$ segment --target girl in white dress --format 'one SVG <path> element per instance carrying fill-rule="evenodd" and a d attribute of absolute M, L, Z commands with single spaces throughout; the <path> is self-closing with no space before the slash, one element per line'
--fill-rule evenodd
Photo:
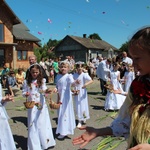
<path fill-rule="evenodd" d="M 130 86 L 132 82 L 135 78 L 135 76 L 134 69 L 132 65 L 128 64 L 126 68 L 126 71 L 123 78 L 124 82 L 124 91 L 127 92 L 128 92 Z"/>
<path fill-rule="evenodd" d="M 24 81 L 23 90 L 23 96 L 26 96 L 28 101 L 34 101 L 35 103 L 34 107 L 30 109 L 28 109 L 28 150 L 41 150 L 46 149 L 55 145 L 55 141 L 53 135 L 51 123 L 48 109 L 45 98 L 45 93 L 53 92 L 49 89 L 47 89 L 46 84 L 46 80 L 44 79 L 43 78 L 41 71 L 40 65 L 36 64 L 34 64 L 30 66 L 29 70 L 29 74 L 28 79 Z"/>
<path fill-rule="evenodd" d="M 73 104 L 72 98 L 71 85 L 75 82 L 73 78 L 72 74 L 68 74 L 70 68 L 69 67 L 69 63 L 67 62 L 61 62 L 60 65 L 60 70 L 61 74 L 58 74 L 56 80 L 57 78 L 56 86 L 58 91 L 59 103 L 61 103 L 60 108 L 58 110 L 58 123 L 56 131 L 56 134 L 61 134 L 58 137 L 58 139 L 64 139 L 65 137 L 66 136 L 70 134 L 72 135 L 74 134 L 75 124 L 75 120 Z M 77 81 L 76 83 L 78 83 Z"/>
<path fill-rule="evenodd" d="M 79 92 L 77 93 L 75 93 L 74 96 L 76 112 L 76 114 L 78 118 L 78 124 L 77 126 L 78 128 L 82 126 L 82 123 L 85 123 L 87 119 L 91 118 L 90 117 L 89 113 L 88 98 L 87 91 L 86 87 L 90 84 L 94 82 L 93 81 L 91 77 L 90 77 L 88 73 L 85 73 L 83 72 L 84 62 L 80 62 L 78 63 L 77 61 L 76 65 L 77 73 L 74 73 L 73 78 L 74 76 L 74 79 L 79 81 L 81 83 L 75 86 L 75 91 Z"/>
<path fill-rule="evenodd" d="M 114 63 L 113 68 L 113 69 L 110 73 L 110 82 L 112 85 L 113 88 L 110 92 L 110 89 L 107 93 L 105 101 L 104 109 L 107 110 L 119 110 L 123 103 L 126 97 L 124 94 L 126 94 L 122 89 L 120 82 L 119 84 L 120 76 L 120 71 L 118 71 L 119 65 L 118 63 Z"/>
<path fill-rule="evenodd" d="M 13 97 L 9 95 L 7 95 L 4 97 L 2 97 L 2 87 L 0 83 L 0 150 L 16 150 L 16 148 L 12 133 L 10 128 L 8 120 L 9 118 L 5 109 L 5 104 L 9 101 L 13 101 Z"/>

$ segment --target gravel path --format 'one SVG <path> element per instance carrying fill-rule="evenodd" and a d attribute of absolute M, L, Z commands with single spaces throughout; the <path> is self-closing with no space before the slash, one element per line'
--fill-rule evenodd
<path fill-rule="evenodd" d="M 10 120 L 9 120 L 12 131 L 16 144 L 18 150 L 27 150 L 27 146 L 26 148 L 27 142 L 27 113 L 24 107 L 23 103 L 25 100 L 21 95 L 21 90 L 15 98 L 15 103 L 8 103 L 6 106 L 7 111 L 9 116 L 10 116 Z M 97 128 L 106 126 L 110 124 L 113 120 L 114 118 L 114 114 L 118 114 L 117 113 L 111 112 L 104 112 L 103 108 L 105 97 L 100 94 L 100 87 L 98 79 L 94 79 L 94 83 L 88 87 L 89 105 L 91 119 L 87 120 L 87 125 L 89 126 L 93 126 Z M 80 146 L 73 146 L 72 143 L 72 138 L 77 136 L 81 134 L 83 132 L 76 128 L 75 130 L 75 134 L 73 135 L 69 135 L 68 138 L 62 141 L 57 140 L 57 136 L 55 133 L 57 125 L 57 115 L 56 110 L 51 110 L 50 108 L 50 113 L 51 121 L 53 129 L 54 136 L 56 140 L 56 146 L 52 148 L 48 148 L 54 150 L 78 150 Z M 90 150 L 96 145 L 99 143 L 102 137 L 98 137 L 88 144 L 83 150 Z M 126 148 L 126 142 L 122 142 L 115 150 L 125 150 Z M 104 119 L 100 121 L 96 121 L 96 120 L 102 118 Z M 52 85 L 48 85 L 48 87 L 55 87 Z M 55 99 L 55 95 L 53 95 L 53 99 Z"/>

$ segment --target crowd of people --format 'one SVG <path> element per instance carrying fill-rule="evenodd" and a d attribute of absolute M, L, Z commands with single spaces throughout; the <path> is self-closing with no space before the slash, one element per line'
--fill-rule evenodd
<path fill-rule="evenodd" d="M 31 55 L 29 58 L 29 62 L 30 66 L 29 67 L 23 76 L 23 81 L 21 80 L 22 70 L 18 69 L 18 72 L 15 77 L 15 73 L 13 70 L 9 70 L 8 75 L 6 81 L 6 89 L 7 87 L 7 82 L 11 88 L 6 95 L 3 101 L 9 99 L 12 101 L 14 98 L 14 90 L 10 84 L 13 80 L 13 85 L 19 87 L 21 83 L 22 96 L 26 97 L 26 101 L 25 106 L 27 108 L 28 134 L 27 150 L 40 149 L 46 149 L 55 146 L 56 143 L 52 132 L 52 128 L 49 114 L 45 96 L 46 94 L 57 93 L 58 98 L 57 103 L 61 104 L 59 109 L 58 118 L 58 122 L 56 132 L 59 136 L 57 138 L 60 140 L 64 139 L 67 135 L 74 134 L 74 130 L 76 126 L 75 119 L 73 104 L 73 99 L 76 99 L 76 113 L 78 117 L 78 127 L 81 127 L 84 122 L 85 125 L 86 120 L 90 118 L 89 111 L 87 92 L 86 87 L 94 81 L 91 78 L 88 73 L 83 72 L 84 68 L 83 62 L 79 62 L 74 64 L 74 66 L 71 66 L 69 61 L 72 60 L 67 57 L 67 59 L 58 63 L 58 64 L 54 61 L 56 63 L 51 63 L 53 68 L 57 69 L 56 76 L 54 80 L 56 87 L 55 89 L 47 88 L 46 82 L 49 80 L 46 70 L 48 69 L 43 58 L 41 60 L 38 64 L 37 59 L 35 55 Z M 8 149 L 14 149 L 14 145 L 13 138 L 11 138 L 12 142 L 12 146 L 7 144 Z M 7 142 L 6 139 L 3 139 L 4 148 Z M 76 73 L 73 73 L 74 67 L 76 68 Z M 11 82 L 9 81 L 11 78 Z M 11 134 L 11 132 L 8 133 Z"/>
<path fill-rule="evenodd" d="M 127 93 L 127 96 L 120 110 L 117 118 L 113 121 L 111 125 L 104 128 L 101 128 L 97 129 L 93 127 L 82 127 L 79 129 L 84 130 L 85 130 L 85 132 L 79 136 L 73 139 L 73 144 L 76 145 L 80 144 L 80 148 L 82 148 L 90 142 L 90 141 L 99 136 L 104 136 L 108 135 L 117 136 L 122 136 L 128 139 L 128 148 L 126 149 L 135 150 L 149 150 L 150 148 L 150 131 L 149 133 L 150 125 L 150 69 L 149 65 L 150 53 L 149 43 L 150 39 L 150 27 L 144 27 L 138 31 L 134 34 L 129 42 L 129 44 L 128 48 L 131 58 L 132 56 L 134 66 L 136 71 L 140 71 L 136 73 L 139 75 L 133 80 Z M 129 59 L 125 59 L 126 63 Z"/>
<path fill-rule="evenodd" d="M 1 96 L 0 111 L 5 119 L 6 120 L 1 123 L 6 130 L 2 130 L 6 136 L 1 137 L 0 147 L 3 149 L 9 149 L 16 150 L 15 145 L 11 131 L 8 123 L 6 114 L 3 109 L 7 101 L 13 101 L 15 94 L 14 89 L 19 87 L 22 91 L 22 95 L 26 98 L 28 102 L 34 102 L 33 108 L 27 109 L 28 113 L 27 117 L 28 123 L 28 142 L 27 144 L 28 150 L 32 150 L 36 149 L 40 150 L 55 146 L 56 143 L 52 131 L 52 126 L 50 121 L 50 117 L 47 106 L 45 96 L 48 93 L 57 93 L 57 103 L 59 104 L 58 113 L 58 120 L 56 132 L 59 136 L 57 138 L 62 141 L 68 135 L 74 134 L 74 130 L 76 126 L 75 121 L 75 117 L 73 105 L 73 99 L 75 99 L 75 111 L 78 121 L 77 127 L 82 130 L 86 130 L 82 135 L 73 139 L 73 145 L 81 144 L 80 148 L 84 147 L 88 143 L 95 138 L 99 136 L 111 135 L 116 136 L 123 136 L 128 139 L 128 149 L 133 150 L 146 150 L 150 149 L 150 134 L 149 130 L 150 126 L 150 71 L 149 63 L 150 53 L 149 45 L 150 35 L 150 27 L 145 27 L 137 32 L 131 39 L 129 42 L 129 53 L 132 58 L 128 57 L 126 52 L 122 52 L 122 55 L 112 58 L 103 58 L 100 56 L 89 60 L 87 64 L 81 61 L 77 62 L 74 61 L 73 57 L 69 56 L 63 61 L 57 58 L 53 60 L 41 58 L 41 62 L 37 63 L 36 55 L 29 56 L 29 61 L 30 65 L 26 72 L 19 68 L 18 73 L 15 78 L 15 71 L 6 69 L 8 68 L 4 64 L 3 76 L 8 73 L 9 74 L 8 79 L 3 77 L 2 78 L 2 85 L 8 88 L 8 93 L 2 98 L 2 89 L 0 88 Z M 100 81 L 101 94 L 105 96 L 105 103 L 104 108 L 106 111 L 113 110 L 119 110 L 118 117 L 114 120 L 110 126 L 103 128 L 97 129 L 93 127 L 83 126 L 90 117 L 88 102 L 88 97 L 86 87 L 93 82 L 94 77 Z M 48 84 L 51 80 L 56 86 L 55 88 L 47 88 L 46 82 Z"/>

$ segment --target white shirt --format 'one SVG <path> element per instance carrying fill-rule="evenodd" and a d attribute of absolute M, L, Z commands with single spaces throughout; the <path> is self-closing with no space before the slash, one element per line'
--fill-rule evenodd
<path fill-rule="evenodd" d="M 105 81 L 107 80 L 109 72 L 110 72 L 109 65 L 105 62 L 108 60 L 104 60 L 100 62 L 96 71 L 97 77 Z"/>
<path fill-rule="evenodd" d="M 128 57 L 125 57 L 125 59 L 124 57 L 122 61 L 128 64 L 131 64 L 132 66 L 133 62 L 132 59 Z"/>

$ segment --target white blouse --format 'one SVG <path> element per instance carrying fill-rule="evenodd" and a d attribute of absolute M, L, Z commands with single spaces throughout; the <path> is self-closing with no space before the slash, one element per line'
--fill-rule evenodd
<path fill-rule="evenodd" d="M 111 126 L 110 126 L 113 132 L 113 135 L 118 136 L 124 136 L 126 138 L 130 137 L 129 136 L 130 130 L 131 118 L 129 112 L 129 108 L 132 102 L 132 96 L 130 92 L 131 91 L 129 91 L 124 103 L 120 109 L 119 112 L 118 117 L 112 122 Z"/>

